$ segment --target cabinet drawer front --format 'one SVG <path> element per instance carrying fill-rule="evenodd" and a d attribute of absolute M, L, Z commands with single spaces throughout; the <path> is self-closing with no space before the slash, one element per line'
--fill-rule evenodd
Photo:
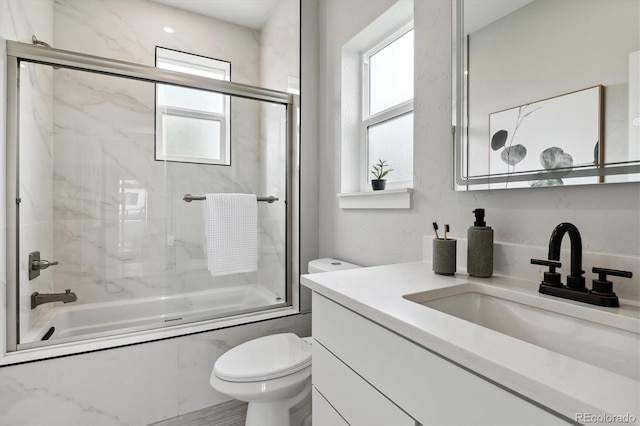
<path fill-rule="evenodd" d="M 312 424 L 315 426 L 348 426 L 348 424 L 335 410 L 318 391 L 314 386 L 312 389 Z"/>
<path fill-rule="evenodd" d="M 467 424 L 472 425 L 482 424 L 503 425 L 522 424 L 568 424 L 564 420 L 485 380 L 367 319 L 314 292 L 313 297 L 313 337 L 368 382 L 423 425 Z"/>
<path fill-rule="evenodd" d="M 415 426 L 415 421 L 333 355 L 317 342 L 313 346 L 312 379 L 314 385 L 349 424 L 354 425 L 379 425 L 383 426 L 400 425 Z"/>

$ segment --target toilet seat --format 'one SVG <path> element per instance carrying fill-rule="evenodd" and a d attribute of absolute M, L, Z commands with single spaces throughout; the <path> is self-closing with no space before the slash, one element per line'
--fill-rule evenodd
<path fill-rule="evenodd" d="M 276 379 L 299 371 L 311 365 L 311 345 L 292 333 L 283 333 L 263 337 L 246 342 L 228 351 L 217 360 L 214 366 L 214 374 L 220 379 L 233 382 L 252 382 Z"/>

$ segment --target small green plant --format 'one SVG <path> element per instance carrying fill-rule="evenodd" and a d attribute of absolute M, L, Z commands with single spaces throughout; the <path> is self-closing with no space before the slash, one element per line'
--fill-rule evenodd
<path fill-rule="evenodd" d="M 379 180 L 384 178 L 389 172 L 393 171 L 393 169 L 384 170 L 385 167 L 388 167 L 387 163 L 386 165 L 386 160 L 382 160 L 380 158 L 377 164 L 372 166 L 371 174 L 377 179 Z"/>

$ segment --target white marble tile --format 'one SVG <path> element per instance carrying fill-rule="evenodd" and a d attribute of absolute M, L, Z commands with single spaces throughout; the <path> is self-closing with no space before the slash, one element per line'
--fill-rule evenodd
<path fill-rule="evenodd" d="M 80 269 L 60 276 L 59 288 L 70 278 L 76 280 L 85 302 L 144 296 L 165 292 L 190 291 L 242 282 L 256 282 L 258 278 L 247 275 L 213 280 L 205 274 L 202 207 L 199 203 L 186 204 L 180 200 L 185 193 L 202 194 L 209 192 L 259 192 L 259 153 L 257 147 L 260 136 L 259 120 L 260 102 L 238 99 L 232 100 L 232 167 L 219 167 L 154 161 L 153 146 L 154 120 L 153 111 L 154 93 L 152 85 L 74 71 L 62 70 L 56 74 L 56 172 L 55 219 L 83 219 L 83 225 L 68 222 L 56 228 L 56 246 L 68 253 L 69 265 L 81 263 Z M 232 80 L 257 84 L 258 67 L 255 63 L 259 47 L 256 32 L 204 18 L 146 1 L 108 2 L 97 0 L 79 2 L 62 0 L 56 3 L 56 44 L 60 47 L 152 65 L 156 44 L 232 60 Z M 147 197 L 144 227 L 122 222 L 120 185 L 124 180 L 138 184 Z M 167 25 L 169 15 L 176 28 L 176 39 L 167 39 L 165 33 L 155 31 Z M 133 259 L 123 259 L 121 251 L 126 235 L 130 235 Z M 220 28 L 228 32 L 225 46 L 210 41 L 220 39 Z M 89 228 L 87 219 L 105 221 L 101 227 Z M 197 34 L 217 31 L 218 37 L 197 38 Z M 188 36 L 179 32 L 180 24 L 193 29 Z M 71 35 L 86 31 L 86 37 L 79 38 Z M 256 72 L 247 71 L 253 63 Z M 137 272 L 128 276 L 125 269 Z M 188 47 L 180 44 L 192 40 Z M 166 221 L 151 224 L 154 219 Z"/>
<path fill-rule="evenodd" d="M 27 43 L 31 43 L 31 39 L 32 35 L 36 35 L 39 39 L 45 41 L 53 39 L 53 18 L 54 0 L 31 1 L 13 0 L 4 0 L 2 3 L 2 8 L 0 32 L 0 37 L 5 39 L 18 41 Z"/>
<path fill-rule="evenodd" d="M 51 124 L 51 70 L 40 66 L 36 71 L 36 66 L 32 65 L 21 69 L 23 73 L 23 97 L 21 101 L 25 107 L 25 118 L 30 125 L 23 129 L 23 150 L 30 158 L 34 167 L 33 172 L 25 176 L 21 184 L 21 195 L 25 195 L 25 203 L 21 217 L 23 223 L 30 224 L 25 230 L 28 236 L 27 246 L 31 247 L 38 246 L 47 250 L 52 236 L 48 230 L 51 217 L 50 212 L 45 208 L 51 201 L 50 186 L 46 186 L 48 175 L 51 170 L 51 140 L 50 136 Z M 53 28 L 53 0 L 46 0 L 38 2 L 26 2 L 15 0 L 0 1 L 0 38 L 25 42 L 31 42 L 31 36 L 35 34 L 41 39 L 52 40 Z M 5 307 L 5 298 L 6 272 L 4 262 L 2 262 L 0 279 L 2 292 L 0 307 Z M 21 305 L 25 327 L 38 319 L 25 306 Z M 4 81 L 6 65 L 5 47 L 3 42 L 0 64 L 0 78 Z M 4 84 L 0 90 L 0 116 L 5 116 L 6 94 Z M 0 141 L 5 145 L 6 128 L 4 120 L 0 120 Z M 0 181 L 5 182 L 5 159 L 0 157 Z M 1 216 L 3 240 L 6 233 L 6 219 L 3 212 Z M 4 309 L 0 309 L 0 327 L 5 328 Z M 3 332 L 0 342 L 0 349 L 4 350 L 6 337 Z M 24 297 L 30 290 L 27 285 L 22 292 Z M 2 243 L 2 259 L 4 259 L 6 247 Z M 48 288 L 48 283 L 41 281 L 43 288 Z M 3 185 L 1 200 L 5 198 Z M 29 232 L 38 227 L 38 232 Z M 29 280 L 22 279 L 23 284 Z"/>
<path fill-rule="evenodd" d="M 261 85 L 277 90 L 288 91 L 287 82 L 289 77 L 299 77 L 299 39 L 297 35 L 299 30 L 299 6 L 297 2 L 288 0 L 279 2 L 262 30 L 260 40 L 262 53 L 261 60 Z M 286 161 L 286 112 L 284 108 L 271 105 L 263 105 L 261 109 L 261 139 L 260 144 L 261 166 L 261 191 L 266 195 L 274 195 L 283 200 L 286 195 L 286 169 L 284 165 Z M 286 272 L 285 253 L 286 218 L 285 205 L 279 202 L 272 205 L 260 206 L 260 282 L 271 291 L 280 297 L 284 297 L 286 289 L 284 285 Z"/>
<path fill-rule="evenodd" d="M 216 20 L 144 0 L 85 0 L 81 1 L 67 0 L 58 0 L 56 4 L 56 27 L 56 43 L 62 48 L 128 61 L 154 66 L 154 49 L 156 45 L 229 61 L 236 65 L 232 67 L 232 77 L 234 81 L 251 84 L 258 84 L 259 69 L 258 65 L 259 51 L 258 31 Z M 166 26 L 172 27 L 175 32 L 169 35 L 162 30 Z M 82 38 L 74 37 L 77 33 L 85 34 Z M 75 28 L 77 32 L 69 31 L 70 28 Z"/>
<path fill-rule="evenodd" d="M 51 220 L 52 216 L 52 188 L 53 162 L 52 127 L 53 123 L 52 112 L 52 74 L 51 67 L 33 64 L 28 64 L 20 69 L 21 89 L 20 87 L 19 167 L 22 172 L 20 178 L 20 196 L 22 200 L 20 208 L 20 218 L 22 224 Z"/>
<path fill-rule="evenodd" d="M 294 0 L 282 0 L 276 5 L 262 31 L 260 40 L 262 53 L 261 62 L 261 85 L 277 90 L 287 91 L 287 76 L 299 77 L 299 55 L 297 54 L 300 50 L 299 39 L 299 19 L 300 11 L 298 2 Z"/>
<path fill-rule="evenodd" d="M 0 369 L 0 392 L 3 396 L 0 405 L 1 424 L 10 425 L 118 425 L 147 424 L 160 419 L 174 416 L 176 412 L 176 379 L 178 372 L 175 367 L 177 343 L 175 339 L 130 347 L 103 351 L 4 368 Z"/>
<path fill-rule="evenodd" d="M 56 225 L 46 232 L 53 236 L 55 252 L 63 260 L 59 269 L 54 269 L 56 292 L 72 286 L 80 301 L 136 297 L 162 292 L 191 291 L 259 281 L 259 273 L 213 279 L 205 269 L 200 225 L 202 205 L 180 201 L 186 192 L 197 194 L 216 191 L 260 193 L 262 155 L 258 147 L 262 138 L 260 126 L 247 124 L 260 121 L 260 104 L 239 100 L 233 102 L 234 147 L 232 168 L 155 162 L 153 158 L 153 90 L 143 83 L 116 85 L 111 78 L 93 78 L 78 72 L 47 70 L 52 77 L 33 81 L 54 82 L 53 126 L 50 130 L 54 147 L 39 151 L 55 163 L 53 199 L 46 215 L 52 210 Z M 228 341 L 235 345 L 247 339 L 274 332 L 293 331 L 303 335 L 310 335 L 310 314 L 231 328 L 206 334 L 2 368 L 0 372 L 0 393 L 10 397 L 0 399 L 0 424 L 147 424 L 195 408 L 211 405 L 208 377 L 216 356 Z M 142 0 L 56 0 L 53 18 L 53 0 L 30 2 L 0 0 L 0 36 L 29 42 L 32 34 L 61 48 L 153 65 L 155 45 L 231 60 L 233 81 L 251 84 L 260 83 L 260 33 Z M 134 179 L 149 193 L 145 237 L 136 229 L 121 230 L 119 182 Z M 132 236 L 133 254 L 123 263 L 121 231 Z M 36 216 L 45 210 L 33 209 L 34 239 L 47 222 Z M 279 245 L 283 234 L 280 223 L 268 232 Z M 161 30 L 168 23 L 176 29 L 175 35 L 169 36 Z M 219 26 L 229 31 L 225 36 L 215 36 Z M 33 118 L 50 125 L 44 113 Z M 276 174 L 282 175 L 281 164 L 273 164 Z M 273 159 L 282 153 L 275 146 Z M 32 125 L 33 134 L 42 132 Z M 46 26 L 36 23 L 42 17 Z M 34 13 L 29 7 L 42 9 Z"/>
<path fill-rule="evenodd" d="M 0 425 L 91 425 L 147 424 L 211 405 L 230 398 L 213 391 L 208 382 L 214 361 L 225 351 L 247 340 L 272 333 L 291 332 L 307 337 L 311 332 L 311 314 L 298 315 L 154 342 L 0 368 Z"/>
<path fill-rule="evenodd" d="M 31 327 L 35 325 L 52 306 L 52 304 L 42 305 L 32 310 L 30 305 L 31 301 L 31 294 L 34 292 L 47 293 L 52 293 L 54 289 L 54 279 L 55 267 L 51 267 L 45 270 L 41 271 L 40 276 L 32 280 L 28 279 L 29 267 L 29 259 L 28 254 L 35 251 L 41 251 L 41 259 L 45 260 L 56 261 L 53 257 L 53 237 L 52 222 L 39 222 L 20 226 L 21 243 L 20 247 L 21 251 L 21 255 L 19 261 L 19 268 L 20 292 L 19 296 L 20 316 L 20 336 L 24 335 Z"/>

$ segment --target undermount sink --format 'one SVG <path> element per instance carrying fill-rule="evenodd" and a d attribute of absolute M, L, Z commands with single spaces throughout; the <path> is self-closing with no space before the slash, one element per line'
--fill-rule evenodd
<path fill-rule="evenodd" d="M 490 285 L 467 283 L 460 285 L 405 295 L 405 299 L 444 313 L 546 349 L 636 380 L 640 380 L 640 311 L 637 307 L 613 308 L 594 308 L 538 295 L 524 293 Z"/>

